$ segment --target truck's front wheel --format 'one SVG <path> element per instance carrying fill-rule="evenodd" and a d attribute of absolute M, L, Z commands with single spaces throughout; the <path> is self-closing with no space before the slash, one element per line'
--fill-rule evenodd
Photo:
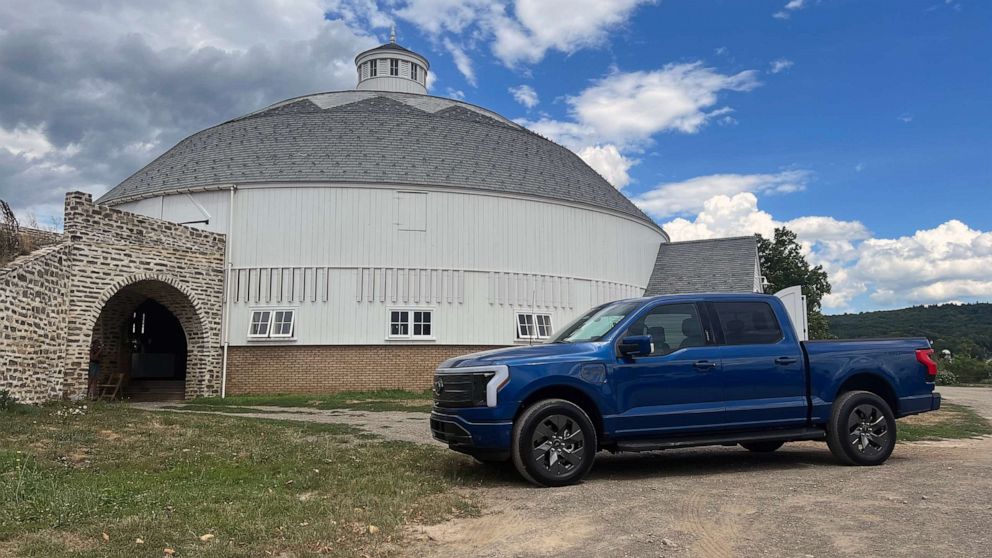
<path fill-rule="evenodd" d="M 836 400 L 833 407 L 827 434 L 828 445 L 833 455 L 846 464 L 857 465 L 878 465 L 886 461 L 893 451 L 896 441 L 896 423 L 894 415 L 888 404 L 876 394 L 865 391 L 852 391 L 841 394 Z"/>
<path fill-rule="evenodd" d="M 524 411 L 514 424 L 512 454 L 513 462 L 520 474 L 533 483 L 543 486 L 563 486 L 579 482 L 591 468 L 597 448 L 596 430 L 588 416 L 580 407 L 568 401 L 559 399 L 548 399 L 533 404 Z"/>

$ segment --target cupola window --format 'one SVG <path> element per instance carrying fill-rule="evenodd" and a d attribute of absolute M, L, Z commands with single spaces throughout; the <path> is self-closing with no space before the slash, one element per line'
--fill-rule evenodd
<path fill-rule="evenodd" d="M 399 76 L 399 59 L 389 59 L 389 76 Z"/>
<path fill-rule="evenodd" d="M 369 65 L 369 77 L 376 77 L 377 75 L 377 60 L 373 60 L 368 63 Z"/>

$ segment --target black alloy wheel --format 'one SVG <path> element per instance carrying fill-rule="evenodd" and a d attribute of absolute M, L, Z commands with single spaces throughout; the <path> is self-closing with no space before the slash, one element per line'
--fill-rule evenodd
<path fill-rule="evenodd" d="M 855 465 L 877 465 L 883 463 L 892 453 L 896 440 L 896 424 L 894 415 L 888 404 L 876 394 L 863 391 L 853 391 L 842 394 L 835 402 L 828 430 L 828 444 L 833 454 L 844 463 Z"/>
<path fill-rule="evenodd" d="M 596 431 L 587 414 L 578 406 L 568 401 L 557 399 L 551 399 L 539 402 L 526 409 L 514 424 L 513 447 L 513 461 L 518 471 L 530 482 L 543 486 L 563 486 L 579 482 L 591 468 L 597 449 Z"/>

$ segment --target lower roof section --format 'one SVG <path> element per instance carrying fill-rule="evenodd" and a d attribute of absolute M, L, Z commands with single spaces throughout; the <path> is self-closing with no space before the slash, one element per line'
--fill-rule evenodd
<path fill-rule="evenodd" d="M 652 274 L 645 292 L 645 296 L 706 292 L 760 292 L 761 284 L 757 236 L 743 236 L 737 237 L 667 243 L 660 245 Z"/>

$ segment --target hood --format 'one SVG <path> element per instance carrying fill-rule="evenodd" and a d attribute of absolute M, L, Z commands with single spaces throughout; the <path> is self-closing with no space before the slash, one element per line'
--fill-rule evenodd
<path fill-rule="evenodd" d="M 597 343 L 559 343 L 557 344 L 542 344 L 530 346 L 511 347 L 486 351 L 464 355 L 450 359 L 442 363 L 438 368 L 453 368 L 498 365 L 521 365 L 590 358 L 595 358 Z"/>

